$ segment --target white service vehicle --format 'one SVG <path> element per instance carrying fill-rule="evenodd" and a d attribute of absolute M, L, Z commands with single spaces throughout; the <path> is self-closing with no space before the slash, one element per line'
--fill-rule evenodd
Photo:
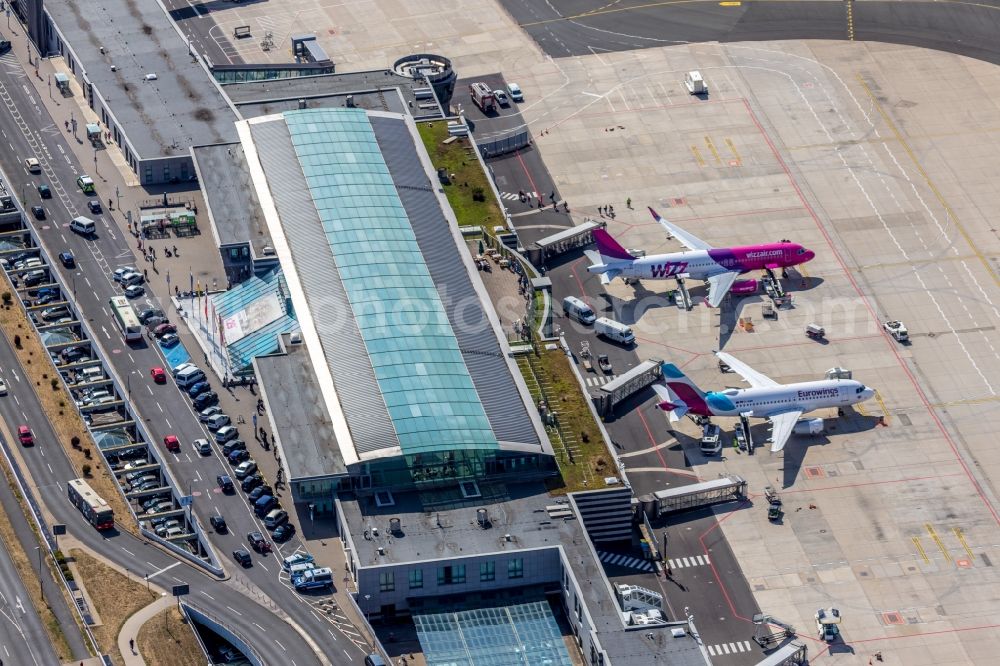
<path fill-rule="evenodd" d="M 886 321 L 883 325 L 884 330 L 898 342 L 907 342 L 909 339 L 907 328 L 901 321 Z"/>

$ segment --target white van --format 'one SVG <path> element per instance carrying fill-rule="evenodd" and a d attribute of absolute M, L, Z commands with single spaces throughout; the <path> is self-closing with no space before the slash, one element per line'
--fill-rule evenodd
<path fill-rule="evenodd" d="M 176 384 L 183 389 L 190 387 L 196 383 L 205 379 L 205 375 L 203 371 L 195 366 L 182 371 L 176 375 Z"/>
<path fill-rule="evenodd" d="M 593 324 L 596 318 L 595 314 L 591 308 L 579 298 L 568 296 L 563 299 L 563 309 L 565 314 L 569 317 L 587 325 Z"/>
<path fill-rule="evenodd" d="M 71 231 L 85 236 L 94 234 L 96 230 L 96 226 L 94 222 L 88 218 L 81 216 L 73 219 L 70 224 Z"/>
<path fill-rule="evenodd" d="M 605 317 L 600 317 L 594 323 L 594 329 L 597 334 L 624 345 L 632 345 L 635 341 L 635 336 L 631 328 L 627 325 Z"/>
<path fill-rule="evenodd" d="M 292 577 L 298 576 L 306 572 L 318 568 L 311 562 L 300 562 L 287 568 L 287 570 Z"/>

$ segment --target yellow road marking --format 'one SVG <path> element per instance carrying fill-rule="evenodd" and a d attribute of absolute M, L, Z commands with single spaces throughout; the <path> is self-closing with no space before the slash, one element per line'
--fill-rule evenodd
<path fill-rule="evenodd" d="M 925 563 L 930 564 L 930 559 L 923 548 L 919 537 L 915 536 L 912 537 L 912 541 Z"/>
<path fill-rule="evenodd" d="M 987 403 L 1000 401 L 1000 396 L 993 396 L 989 397 L 983 397 L 949 402 L 931 403 L 931 407 L 940 408 L 955 406 L 984 404 Z"/>
<path fill-rule="evenodd" d="M 1000 286 L 1000 278 L 959 220 L 957 215 L 945 199 L 918 161 L 912 149 L 906 141 L 897 127 L 892 121 L 862 76 L 858 74 L 857 79 L 871 100 L 873 106 L 878 112 L 910 159 L 916 169 L 944 209 L 948 217 L 958 230 L 982 264 L 997 286 Z"/>
<path fill-rule="evenodd" d="M 953 531 L 956 537 L 963 547 L 971 559 L 974 559 L 974 555 L 970 547 L 967 542 L 961 529 L 956 527 Z"/>
<path fill-rule="evenodd" d="M 952 563 L 952 558 L 945 545 L 936 532 L 933 526 L 929 523 L 925 524 L 925 528 L 934 542 L 935 542 L 947 562 Z"/>
<path fill-rule="evenodd" d="M 725 141 L 735 158 L 742 164 L 742 159 L 732 140 L 728 138 Z"/>
<path fill-rule="evenodd" d="M 867 417 L 869 415 L 861 402 L 859 402 L 854 405 L 855 410 L 857 411 L 863 416 Z"/>
<path fill-rule="evenodd" d="M 848 37 L 849 41 L 854 41 L 854 37 L 853 14 L 852 10 L 853 4 L 852 0 L 848 0 L 846 4 L 847 16 L 847 25 Z"/>
<path fill-rule="evenodd" d="M 729 7 L 737 7 L 741 6 L 741 1 L 736 1 L 729 0 L 727 1 L 718 2 L 720 6 Z"/>
<path fill-rule="evenodd" d="M 874 396 L 879 404 L 883 412 L 884 418 L 884 423 L 888 425 L 889 419 L 888 411 L 884 402 L 878 390 L 876 390 Z"/>
<path fill-rule="evenodd" d="M 703 159 L 697 146 L 692 145 L 691 150 L 693 154 L 699 165 L 703 167 L 707 165 L 704 159 Z"/>
<path fill-rule="evenodd" d="M 707 146 L 715 158 L 717 162 L 721 163 L 722 161 L 721 157 L 718 152 L 715 146 L 710 137 L 706 136 L 705 135 L 704 139 Z"/>

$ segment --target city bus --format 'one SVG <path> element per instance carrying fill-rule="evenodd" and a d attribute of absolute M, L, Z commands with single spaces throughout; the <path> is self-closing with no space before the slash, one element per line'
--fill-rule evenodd
<path fill-rule="evenodd" d="M 89 485 L 84 479 L 71 479 L 67 485 L 68 498 L 81 512 L 88 521 L 99 530 L 111 529 L 114 525 L 114 517 L 113 510 Z"/>
<path fill-rule="evenodd" d="M 142 327 L 135 312 L 129 303 L 126 297 L 120 295 L 111 297 L 109 302 L 114 318 L 126 341 L 130 342 L 141 340 L 143 336 Z"/>

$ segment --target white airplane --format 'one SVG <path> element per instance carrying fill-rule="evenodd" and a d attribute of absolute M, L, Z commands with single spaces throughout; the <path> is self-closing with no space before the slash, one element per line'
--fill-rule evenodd
<path fill-rule="evenodd" d="M 874 390 L 855 380 L 834 379 L 786 384 L 780 384 L 751 368 L 728 353 L 716 352 L 717 357 L 750 384 L 750 388 L 742 389 L 730 388 L 715 392 L 703 392 L 675 365 L 668 363 L 661 365 L 666 386 L 654 383 L 653 387 L 662 401 L 656 406 L 667 413 L 674 423 L 688 412 L 703 416 L 744 416 L 768 419 L 772 425 L 771 452 L 777 452 L 783 448 L 801 416 L 817 409 L 848 406 L 868 400 L 874 396 Z"/>
<path fill-rule="evenodd" d="M 653 217 L 667 232 L 686 247 L 687 251 L 637 257 L 624 248 L 602 228 L 592 232 L 598 250 L 586 250 L 585 254 L 591 262 L 588 271 L 600 275 L 602 284 L 609 284 L 615 277 L 645 279 L 689 278 L 708 281 L 709 285 L 708 306 L 718 307 L 729 291 L 751 293 L 756 290 L 757 284 L 755 280 L 736 281 L 738 277 L 752 271 L 790 267 L 808 262 L 816 256 L 813 252 L 796 243 L 785 242 L 723 248 L 716 248 L 662 218 L 653 209 L 648 208 Z"/>

